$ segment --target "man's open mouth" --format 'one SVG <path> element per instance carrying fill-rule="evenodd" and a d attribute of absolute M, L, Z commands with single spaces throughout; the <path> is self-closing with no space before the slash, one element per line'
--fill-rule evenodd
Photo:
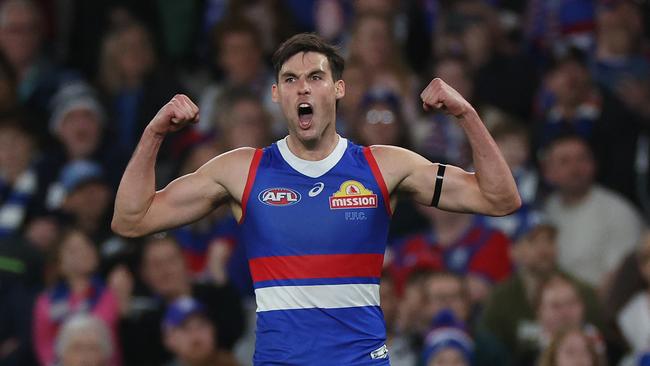
<path fill-rule="evenodd" d="M 311 104 L 307 103 L 300 103 L 298 106 L 297 110 L 299 118 L 300 123 L 300 127 L 306 129 L 310 127 L 313 116 L 313 108 Z"/>

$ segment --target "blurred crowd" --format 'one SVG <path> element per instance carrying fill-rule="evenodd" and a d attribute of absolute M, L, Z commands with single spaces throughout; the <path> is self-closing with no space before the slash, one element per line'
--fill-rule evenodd
<path fill-rule="evenodd" d="M 650 235 L 646 228 L 650 213 L 650 2 L 645 0 L 176 0 L 1 0 L 0 5 L 0 365 L 128 366 L 169 365 L 250 365 L 254 346 L 255 302 L 244 249 L 238 245 L 239 227 L 226 206 L 192 225 L 132 241 L 117 236 L 110 231 L 113 198 L 123 170 L 146 124 L 175 93 L 186 93 L 200 106 L 200 123 L 166 138 L 157 163 L 157 186 L 162 187 L 179 175 L 191 172 L 216 155 L 241 146 L 263 147 L 286 135 L 285 121 L 269 96 L 274 79 L 269 56 L 284 39 L 297 32 L 316 32 L 339 47 L 346 58 L 346 96 L 338 105 L 337 130 L 357 143 L 402 145 L 434 161 L 472 169 L 469 143 L 452 116 L 423 112 L 418 95 L 433 77 L 441 77 L 474 105 L 502 151 L 518 184 L 524 206 L 509 217 L 496 218 L 446 212 L 416 205 L 402 196 L 393 218 L 381 286 L 381 306 L 386 319 L 389 355 L 393 366 L 470 365 L 526 365 L 559 366 L 650 365 Z"/>

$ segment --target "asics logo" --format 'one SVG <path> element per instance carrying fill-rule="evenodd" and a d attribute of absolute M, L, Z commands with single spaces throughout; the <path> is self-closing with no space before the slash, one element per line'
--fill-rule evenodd
<path fill-rule="evenodd" d="M 317 183 L 313 185 L 315 186 L 313 188 L 309 190 L 308 195 L 310 197 L 314 197 L 321 193 L 324 187 L 324 183 L 320 182 Z"/>

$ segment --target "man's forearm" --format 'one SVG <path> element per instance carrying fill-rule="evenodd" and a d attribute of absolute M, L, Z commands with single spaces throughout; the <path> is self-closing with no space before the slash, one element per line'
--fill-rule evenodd
<path fill-rule="evenodd" d="M 481 191 L 484 197 L 495 207 L 498 214 L 507 214 L 517 209 L 520 205 L 520 199 L 516 185 L 510 169 L 502 155 L 496 143 L 490 135 L 488 131 L 476 112 L 473 108 L 458 117 L 460 125 L 464 130 L 472 149 L 474 166 L 476 171 L 476 177 Z"/>
<path fill-rule="evenodd" d="M 155 194 L 155 167 L 157 154 L 165 136 L 154 132 L 150 128 L 146 128 L 123 175 L 117 192 L 114 213 L 112 223 L 113 230 L 119 234 L 128 236 L 134 225 L 141 220 L 148 210 Z"/>

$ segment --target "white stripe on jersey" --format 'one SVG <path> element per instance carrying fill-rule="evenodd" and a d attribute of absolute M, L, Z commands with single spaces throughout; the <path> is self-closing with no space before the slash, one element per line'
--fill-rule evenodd
<path fill-rule="evenodd" d="M 317 308 L 340 308 L 370 306 L 379 306 L 380 302 L 379 297 L 379 284 L 340 284 L 338 285 L 285 286 L 280 286 L 261 288 L 255 290 L 258 312 L 277 310 L 283 310 Z"/>

